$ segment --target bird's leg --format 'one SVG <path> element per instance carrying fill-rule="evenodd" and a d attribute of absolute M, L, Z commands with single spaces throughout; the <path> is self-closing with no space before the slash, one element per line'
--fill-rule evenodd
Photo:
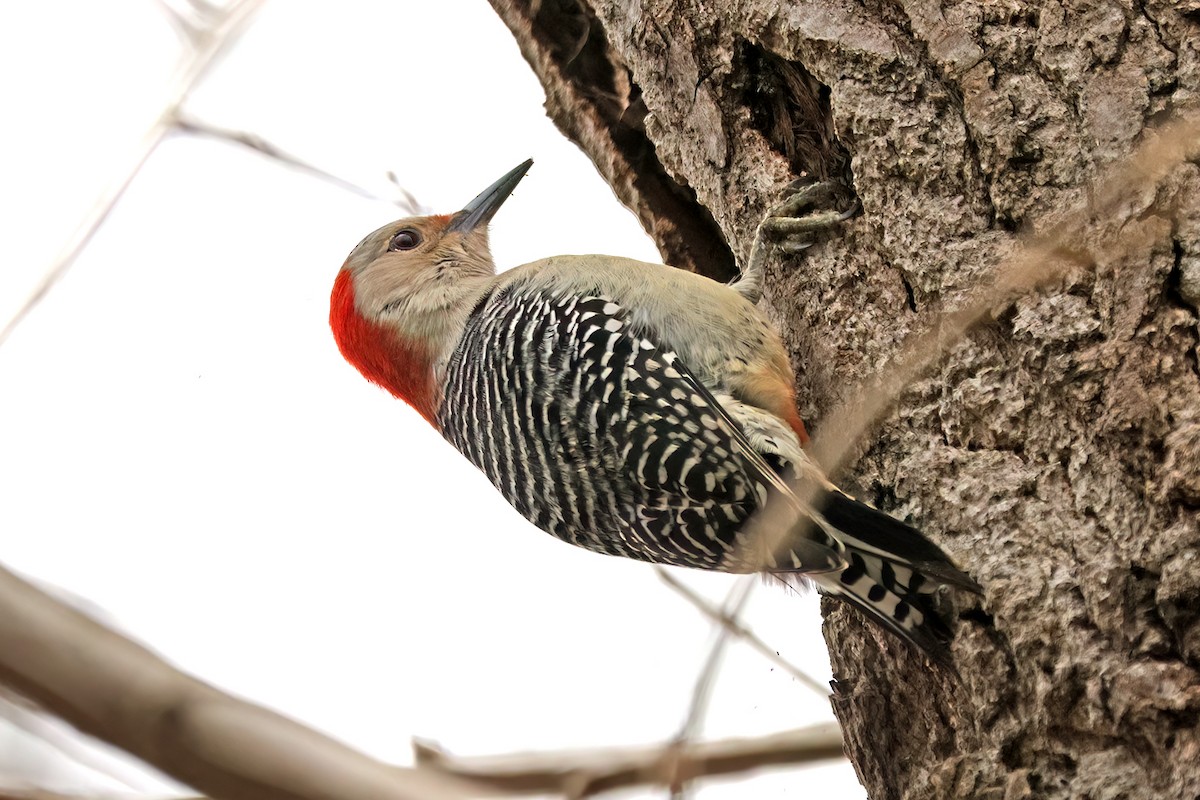
<path fill-rule="evenodd" d="M 845 197 L 848 191 L 844 185 L 831 181 L 818 182 L 802 178 L 789 185 L 783 200 L 770 208 L 756 229 L 750 256 L 740 276 L 729 285 L 752 303 L 757 303 L 761 296 L 767 251 L 773 246 L 787 253 L 798 253 L 815 243 L 817 234 L 833 227 L 857 213 L 859 204 L 855 201 L 849 210 L 843 212 L 836 209 L 837 201 Z"/>

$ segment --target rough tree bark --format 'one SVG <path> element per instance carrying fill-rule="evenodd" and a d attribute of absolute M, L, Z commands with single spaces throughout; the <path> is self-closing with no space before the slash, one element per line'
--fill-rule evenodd
<path fill-rule="evenodd" d="M 903 339 L 982 284 L 1025 229 L 1044 230 L 1171 113 L 1196 108 L 1200 77 L 1200 5 L 1196 1 L 1066 0 L 992 3 L 987 0 L 810 0 L 491 0 L 546 88 L 548 113 L 587 153 L 656 240 L 667 262 L 725 279 L 747 252 L 754 225 L 782 187 L 801 172 L 851 181 L 864 213 L 801 260 L 776 259 L 766 301 L 792 347 L 804 417 L 816 427 L 848 390 L 895 358 Z M 1002 309 L 906 395 L 849 476 L 863 496 L 926 530 L 987 588 L 983 605 L 952 607 L 961 684 L 938 674 L 841 607 L 825 609 L 835 674 L 833 702 L 861 779 L 873 798 L 1200 798 L 1200 408 L 1200 170 L 1189 162 L 1153 192 L 1132 193 L 1117 220 L 1140 243 L 1128 252 L 1092 252 L 1096 266 Z"/>

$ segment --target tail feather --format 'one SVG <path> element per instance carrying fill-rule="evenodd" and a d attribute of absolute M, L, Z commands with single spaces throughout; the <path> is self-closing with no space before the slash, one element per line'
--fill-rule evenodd
<path fill-rule="evenodd" d="M 914 571 L 926 580 L 952 586 L 977 594 L 982 594 L 982 588 L 976 581 L 956 567 L 948 555 L 916 529 L 835 489 L 827 494 L 822 512 L 824 519 L 839 532 L 839 538 L 853 550 L 876 556 L 886 564 L 903 568 L 905 572 Z M 904 583 L 910 591 L 922 592 L 923 586 L 909 586 L 906 579 Z M 937 590 L 934 586 L 925 588 L 923 594 Z"/>
<path fill-rule="evenodd" d="M 865 574 L 859 573 L 857 580 L 843 581 L 841 577 L 854 570 L 853 565 L 840 573 L 826 573 L 810 576 L 824 592 L 836 597 L 854 607 L 868 619 L 920 649 L 932 660 L 947 667 L 951 662 L 947 645 L 951 637 L 949 629 L 928 603 L 927 596 L 912 595 L 907 599 L 884 588 Z"/>
<path fill-rule="evenodd" d="M 956 567 L 947 554 L 917 530 L 834 489 L 828 494 L 821 515 L 829 531 L 844 544 L 848 565 L 837 571 L 808 575 L 824 592 L 838 597 L 856 608 L 870 620 L 918 647 L 936 662 L 948 666 L 950 631 L 933 606 L 932 596 L 944 584 L 975 593 L 983 592 L 979 584 Z"/>

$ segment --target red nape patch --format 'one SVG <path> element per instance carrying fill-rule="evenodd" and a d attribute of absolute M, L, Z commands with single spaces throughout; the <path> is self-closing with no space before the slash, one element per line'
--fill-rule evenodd
<path fill-rule="evenodd" d="M 341 354 L 370 381 L 379 385 L 411 405 L 433 424 L 436 410 L 432 381 L 432 359 L 425 348 L 403 341 L 393 330 L 363 318 L 355 304 L 353 282 L 348 271 L 343 269 L 338 275 L 331 294 L 330 325 Z"/>

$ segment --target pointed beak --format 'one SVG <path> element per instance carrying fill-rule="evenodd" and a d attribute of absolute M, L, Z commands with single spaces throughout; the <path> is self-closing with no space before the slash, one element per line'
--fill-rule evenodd
<path fill-rule="evenodd" d="M 533 162 L 529 159 L 520 164 L 483 191 L 454 216 L 447 230 L 466 232 L 488 223 L 530 168 Z"/>

